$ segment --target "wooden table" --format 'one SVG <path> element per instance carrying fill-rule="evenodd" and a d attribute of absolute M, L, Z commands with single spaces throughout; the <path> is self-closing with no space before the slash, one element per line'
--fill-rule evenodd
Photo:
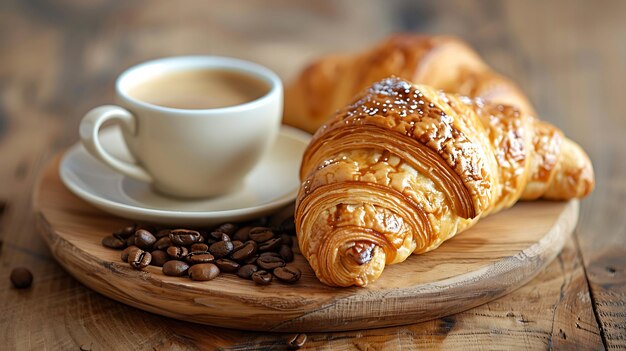
<path fill-rule="evenodd" d="M 624 1 L 437 1 L 268 1 L 264 2 L 214 1 L 173 2 L 169 1 L 7 1 L 0 3 L 0 240 L 0 348 L 109 350 L 134 349 L 283 349 L 286 335 L 225 330 L 173 320 L 137 310 L 98 295 L 78 283 L 55 263 L 36 231 L 31 210 L 32 186 L 41 168 L 58 151 L 76 142 L 78 121 L 89 108 L 112 100 L 114 77 L 126 67 L 153 57 L 184 54 L 214 54 L 235 56 L 260 62 L 289 79 L 309 60 L 322 53 L 360 49 L 394 31 L 457 34 L 469 41 L 498 70 L 516 80 L 534 102 L 542 118 L 554 122 L 588 151 L 595 165 L 597 190 L 582 202 L 580 222 L 572 241 L 545 271 L 524 287 L 503 298 L 471 310 L 434 321 L 400 327 L 352 332 L 310 334 L 307 347 L 333 350 L 352 349 L 366 350 L 439 348 L 466 349 L 626 348 L 626 213 L 622 201 L 626 200 L 626 95 L 626 25 Z M 36 278 L 30 290 L 19 291 L 11 287 L 8 277 L 13 266 L 29 266 Z"/>

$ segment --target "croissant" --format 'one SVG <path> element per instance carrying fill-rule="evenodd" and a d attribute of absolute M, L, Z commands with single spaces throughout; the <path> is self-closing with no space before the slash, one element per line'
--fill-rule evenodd
<path fill-rule="evenodd" d="M 284 122 L 313 133 L 338 109 L 348 104 L 355 95 L 375 82 L 386 77 L 394 76 L 449 92 L 471 97 L 480 97 L 484 100 L 516 106 L 523 112 L 535 115 L 531 105 L 514 83 L 492 71 L 484 62 L 477 53 L 461 40 L 447 36 L 427 36 L 411 34 L 398 34 L 391 37 L 368 51 L 358 54 L 331 55 L 317 60 L 304 70 L 285 90 L 285 105 Z"/>
<path fill-rule="evenodd" d="M 303 157 L 300 174 L 303 181 L 296 202 L 295 220 L 300 249 L 321 281 L 332 286 L 364 286 L 378 278 L 386 265 L 402 262 L 412 253 L 419 254 L 435 249 L 443 242 L 473 225 L 478 219 L 511 206 L 520 199 L 567 199 L 584 197 L 594 188 L 594 178 L 591 163 L 583 150 L 554 126 L 536 119 L 514 107 L 448 94 L 424 85 L 414 85 L 399 78 L 388 78 L 374 84 L 346 107 L 340 110 L 316 132 Z"/>

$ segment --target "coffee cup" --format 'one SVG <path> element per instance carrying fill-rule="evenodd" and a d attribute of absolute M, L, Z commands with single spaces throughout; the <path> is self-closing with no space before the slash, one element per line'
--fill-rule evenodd
<path fill-rule="evenodd" d="M 241 185 L 245 177 L 270 149 L 279 132 L 283 103 L 283 88 L 279 77 L 269 69 L 254 63 L 232 58 L 212 56 L 185 56 L 159 59 L 142 63 L 123 72 L 116 81 L 116 105 L 107 105 L 94 108 L 85 115 L 80 124 L 80 137 L 83 145 L 91 155 L 119 173 L 149 183 L 158 191 L 167 195 L 179 197 L 211 197 L 231 192 Z M 120 125 L 124 141 L 135 162 L 127 162 L 112 155 L 103 147 L 98 136 L 105 123 Z"/>

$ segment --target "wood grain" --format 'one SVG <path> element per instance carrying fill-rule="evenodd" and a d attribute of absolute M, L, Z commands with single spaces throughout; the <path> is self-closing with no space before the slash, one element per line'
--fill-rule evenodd
<path fill-rule="evenodd" d="M 626 13 L 626 2 L 607 2 L 602 9 L 589 8 L 584 1 L 575 1 L 566 6 L 553 2 L 544 6 L 541 11 L 514 4 L 508 11 L 515 14 L 511 27 L 515 32 L 523 29 L 525 33 L 518 43 L 521 53 L 537 69 L 531 69 L 532 74 L 524 79 L 540 111 L 563 129 L 566 134 L 585 148 L 593 161 L 598 187 L 582 204 L 581 221 L 576 235 L 590 288 L 594 310 L 602 331 L 604 346 L 608 349 L 626 348 L 626 212 L 624 208 L 626 197 L 626 140 L 623 136 L 626 131 L 626 120 L 623 116 L 626 105 L 621 93 L 626 87 L 624 80 L 614 77 L 626 77 L 626 41 L 620 39 L 625 31 L 623 16 L 611 15 L 615 13 Z M 559 13 L 559 24 L 557 32 L 552 32 L 549 18 L 553 18 L 550 14 Z M 529 26 L 521 18 L 535 17 L 535 25 Z"/>
<path fill-rule="evenodd" d="M 96 293 L 74 280 L 56 263 L 35 228 L 30 200 L 35 179 L 52 155 L 77 141 L 78 120 L 91 107 L 112 101 L 114 77 L 127 67 L 150 58 L 181 54 L 216 54 L 240 57 L 264 64 L 288 79 L 308 61 L 322 53 L 359 50 L 395 31 L 454 34 L 463 37 L 497 70 L 515 80 L 531 98 L 541 118 L 555 123 L 589 152 L 596 172 L 597 188 L 589 198 L 582 201 L 578 229 L 557 259 L 527 285 L 497 300 L 453 316 L 407 326 L 338 333 L 311 333 L 307 345 L 311 349 L 335 350 L 430 349 L 546 349 L 551 348 L 610 349 L 626 348 L 626 259 L 626 214 L 623 203 L 626 198 L 626 145 L 625 92 L 626 44 L 624 40 L 626 3 L 622 0 L 588 1 L 581 0 L 475 1 L 450 0 L 332 1 L 275 0 L 259 2 L 189 0 L 182 4 L 168 1 L 92 1 L 7 0 L 0 2 L 0 208 L 0 327 L 0 344 L 9 349 L 161 350 L 194 349 L 284 349 L 284 334 L 243 332 L 182 322 L 131 308 Z M 11 288 L 8 279 L 11 268 L 26 265 L 36 275 L 32 289 L 22 292 Z"/>
<path fill-rule="evenodd" d="M 312 332 L 363 329 L 415 323 L 454 314 L 493 300 L 519 287 L 531 279 L 554 259 L 570 236 L 578 218 L 578 201 L 521 203 L 506 211 L 481 221 L 474 227 L 429 253 L 410 257 L 406 262 L 388 267 L 380 279 L 366 288 L 331 288 L 320 283 L 302 256 L 297 254 L 293 265 L 303 272 L 301 281 L 293 285 L 277 283 L 261 287 L 226 273 L 207 283 L 192 282 L 186 279 L 164 276 L 159 267 L 149 267 L 144 271 L 137 271 L 120 261 L 120 252 L 103 247 L 100 242 L 103 237 L 126 225 L 128 221 L 105 213 L 91 206 L 71 193 L 62 183 L 59 176 L 60 154 L 43 171 L 34 194 L 34 208 L 38 225 L 55 259 L 74 277 L 97 292 L 133 307 L 182 320 L 230 328 L 272 331 Z"/>

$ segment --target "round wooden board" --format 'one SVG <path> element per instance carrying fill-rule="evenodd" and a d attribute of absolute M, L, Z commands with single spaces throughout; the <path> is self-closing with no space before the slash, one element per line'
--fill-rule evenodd
<path fill-rule="evenodd" d="M 575 227 L 578 214 L 578 201 L 520 203 L 508 210 L 480 221 L 476 226 L 445 243 L 433 252 L 411 257 L 405 262 L 387 267 L 379 280 L 367 288 L 331 288 L 320 283 L 302 256 L 297 255 L 295 263 L 303 272 L 300 282 L 291 285 L 275 282 L 264 288 L 227 273 L 210 282 L 194 282 L 188 279 L 164 276 L 159 267 L 149 267 L 144 271 L 134 270 L 120 260 L 120 252 L 101 247 L 101 238 L 129 222 L 100 211 L 70 193 L 61 182 L 58 175 L 59 156 L 46 167 L 38 182 L 34 197 L 34 208 L 40 230 L 56 260 L 74 277 L 95 291 L 133 307 L 182 320 L 238 329 L 278 331 L 331 331 L 363 329 L 414 323 L 460 312 L 490 301 L 510 292 L 529 281 L 557 255 Z"/>

